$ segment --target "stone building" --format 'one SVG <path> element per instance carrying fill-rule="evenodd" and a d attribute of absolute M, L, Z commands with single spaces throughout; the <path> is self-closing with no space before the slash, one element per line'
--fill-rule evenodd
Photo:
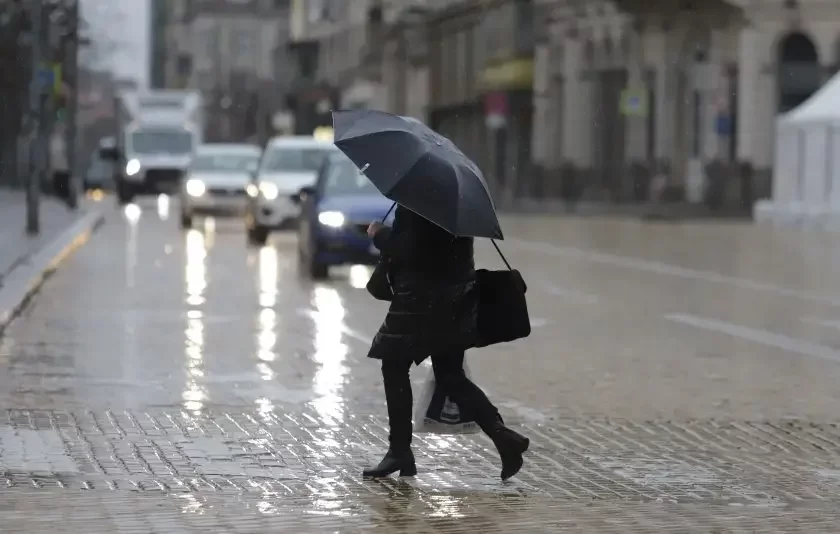
<path fill-rule="evenodd" d="M 695 202 L 750 206 L 755 199 L 769 194 L 773 146 L 774 116 L 803 102 L 835 71 L 838 63 L 838 4 L 809 0 L 656 1 L 626 0 L 605 1 L 539 0 L 548 24 L 536 50 L 534 161 L 548 181 L 589 198 L 637 202 L 651 196 L 650 180 L 659 175 L 673 196 Z"/>
<path fill-rule="evenodd" d="M 480 164 L 502 200 L 557 197 L 625 203 L 646 202 L 652 197 L 749 208 L 755 199 L 769 195 L 773 147 L 774 117 L 807 99 L 840 65 L 840 4 L 819 0 L 463 0 L 316 2 L 297 0 L 310 8 L 309 20 L 331 12 L 308 36 L 319 47 L 318 79 L 335 90 L 332 107 L 371 107 L 419 117 L 451 138 Z"/>

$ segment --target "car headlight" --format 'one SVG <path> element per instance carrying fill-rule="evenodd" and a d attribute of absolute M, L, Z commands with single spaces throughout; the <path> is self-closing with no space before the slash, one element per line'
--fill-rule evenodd
<path fill-rule="evenodd" d="M 206 185 L 201 180 L 195 179 L 189 179 L 186 181 L 185 188 L 187 194 L 193 197 L 199 197 L 203 195 L 206 191 Z"/>
<path fill-rule="evenodd" d="M 273 200 L 277 198 L 279 193 L 278 187 L 274 183 L 268 182 L 261 182 L 259 185 L 259 191 L 266 200 Z"/>
<path fill-rule="evenodd" d="M 250 183 L 246 185 L 246 192 L 250 197 L 255 198 L 259 195 L 259 190 L 258 186 L 252 183 Z"/>
<path fill-rule="evenodd" d="M 329 227 L 338 228 L 343 226 L 345 222 L 345 217 L 341 212 L 333 211 L 327 211 L 319 213 L 318 218 L 319 222 L 324 225 Z"/>
<path fill-rule="evenodd" d="M 126 166 L 125 171 L 128 176 L 133 176 L 140 172 L 141 166 L 140 162 L 136 159 L 132 159 L 127 162 Z"/>

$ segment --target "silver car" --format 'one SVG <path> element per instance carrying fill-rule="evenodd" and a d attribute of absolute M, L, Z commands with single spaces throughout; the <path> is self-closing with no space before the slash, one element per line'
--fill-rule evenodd
<path fill-rule="evenodd" d="M 253 176 L 248 193 L 249 197 L 246 215 L 246 225 L 249 241 L 254 244 L 265 244 L 269 233 L 273 230 L 291 227 L 297 222 L 300 212 L 299 193 L 303 188 L 312 186 L 316 180 L 317 173 L 328 155 L 339 151 L 329 140 L 314 137 L 294 136 L 292 137 L 277 137 L 269 141 L 261 159 L 259 169 Z"/>
<path fill-rule="evenodd" d="M 191 229 L 195 215 L 242 215 L 247 205 L 247 189 L 252 173 L 256 171 L 262 151 L 259 146 L 246 144 L 206 144 L 198 147 L 179 190 L 181 213 L 180 219 L 182 227 Z"/>

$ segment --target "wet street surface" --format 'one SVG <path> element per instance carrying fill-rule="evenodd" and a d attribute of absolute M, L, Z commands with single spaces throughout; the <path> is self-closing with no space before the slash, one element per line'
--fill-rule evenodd
<path fill-rule="evenodd" d="M 512 425 L 532 439 L 522 472 L 505 484 L 498 480 L 499 462 L 491 442 L 483 436 L 415 435 L 418 477 L 365 482 L 361 467 L 378 460 L 386 448 L 385 406 L 378 363 L 365 358 L 367 348 L 387 308 L 366 295 L 367 268 L 339 269 L 328 281 L 315 283 L 298 276 L 295 234 L 275 234 L 266 248 L 247 247 L 240 220 L 199 221 L 195 230 L 181 231 L 174 207 L 147 200 L 137 210 L 110 207 L 106 225 L 56 272 L 0 341 L 0 522 L 3 532 L 385 532 L 835 532 L 840 521 L 840 250 L 837 236 L 786 232 L 736 223 L 657 224 L 606 218 L 519 218 L 504 220 L 506 256 L 527 279 L 534 334 L 522 342 L 468 352 L 471 372 Z M 502 267 L 489 243 L 479 244 L 481 266 Z M 418 389 L 430 370 L 424 366 L 411 372 Z"/>

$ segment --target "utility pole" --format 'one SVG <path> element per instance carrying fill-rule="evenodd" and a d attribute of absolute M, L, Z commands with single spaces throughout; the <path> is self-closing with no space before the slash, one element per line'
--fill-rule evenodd
<path fill-rule="evenodd" d="M 33 0 L 31 4 L 31 75 L 29 91 L 29 100 L 28 135 L 30 142 L 29 156 L 31 164 L 29 170 L 26 191 L 26 230 L 28 234 L 33 235 L 40 233 L 40 219 L 39 215 L 40 187 L 45 171 L 43 167 L 46 157 L 46 146 L 41 134 L 44 129 L 43 103 L 43 91 L 41 75 L 45 43 L 44 35 L 48 29 L 48 25 L 44 22 L 42 0 Z"/>
<path fill-rule="evenodd" d="M 68 206 L 74 210 L 78 208 L 80 186 L 77 174 L 77 151 L 78 147 L 77 138 L 78 127 L 77 123 L 78 103 L 78 53 L 80 45 L 80 34 L 79 30 L 80 14 L 80 0 L 67 0 L 70 1 L 68 23 L 69 45 L 66 49 L 65 58 L 66 86 L 71 88 L 70 94 L 65 96 L 65 101 L 67 117 L 66 124 L 66 149 L 69 175 L 68 180 Z"/>

